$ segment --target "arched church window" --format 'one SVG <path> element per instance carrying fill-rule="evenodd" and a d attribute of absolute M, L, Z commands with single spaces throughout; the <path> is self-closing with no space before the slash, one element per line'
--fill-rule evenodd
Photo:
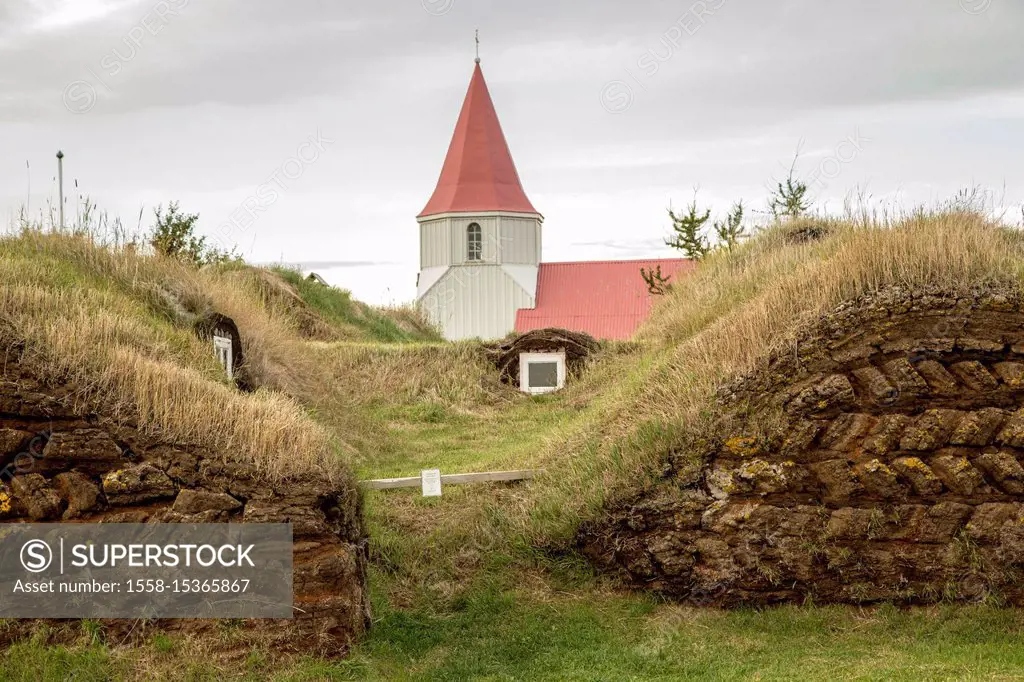
<path fill-rule="evenodd" d="M 471 223 L 467 229 L 467 260 L 472 261 L 478 261 L 482 259 L 482 230 L 479 224 L 475 223 Z"/>

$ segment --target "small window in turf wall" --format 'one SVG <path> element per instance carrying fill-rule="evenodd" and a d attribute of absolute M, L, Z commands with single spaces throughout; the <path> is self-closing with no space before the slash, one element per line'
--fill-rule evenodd
<path fill-rule="evenodd" d="M 522 353 L 520 357 L 520 388 L 525 392 L 534 394 L 550 392 L 564 387 L 566 374 L 565 367 L 565 352 L 549 352 L 547 353 Z"/>

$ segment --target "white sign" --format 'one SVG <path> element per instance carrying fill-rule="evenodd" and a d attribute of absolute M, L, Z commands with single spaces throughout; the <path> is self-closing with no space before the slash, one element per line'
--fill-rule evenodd
<path fill-rule="evenodd" d="M 430 469 L 421 471 L 421 476 L 422 495 L 425 497 L 430 496 L 441 496 L 441 474 L 439 469 Z"/>

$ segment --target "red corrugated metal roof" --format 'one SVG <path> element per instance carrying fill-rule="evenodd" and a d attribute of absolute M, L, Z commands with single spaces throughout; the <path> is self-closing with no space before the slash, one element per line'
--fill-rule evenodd
<path fill-rule="evenodd" d="M 524 192 L 479 65 L 476 64 L 435 191 L 418 217 L 449 212 L 502 211 L 537 213 Z"/>
<path fill-rule="evenodd" d="M 630 338 L 639 326 L 648 317 L 653 301 L 640 272 L 640 268 L 651 269 L 660 265 L 662 275 L 666 277 L 690 271 L 695 265 L 687 259 L 654 259 L 647 260 L 571 262 L 563 263 L 542 263 L 539 268 L 536 307 L 517 311 L 515 330 L 520 333 L 547 327 L 557 327 L 589 333 L 596 338 L 623 340 Z"/>

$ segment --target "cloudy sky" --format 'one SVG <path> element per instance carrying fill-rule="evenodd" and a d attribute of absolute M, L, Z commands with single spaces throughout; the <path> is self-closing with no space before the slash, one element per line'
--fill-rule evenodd
<path fill-rule="evenodd" d="M 701 201 L 721 211 L 737 198 L 760 210 L 771 178 L 781 178 L 799 146 L 798 172 L 813 179 L 817 204 L 838 211 L 851 192 L 892 208 L 937 202 L 968 186 L 982 187 L 994 207 L 1008 209 L 1018 221 L 1024 194 L 1024 3 L 1019 0 L 685 0 L 492 1 L 482 0 L 287 0 L 0 0 L 0 221 L 11 224 L 23 206 L 35 217 L 56 201 L 55 151 L 64 150 L 69 223 L 77 213 L 74 187 L 130 226 L 150 226 L 153 205 L 175 199 L 200 217 L 201 231 L 240 250 L 249 261 L 301 263 L 373 304 L 412 300 L 419 257 L 416 216 L 433 190 L 473 66 L 473 30 L 479 28 L 484 72 L 529 197 L 544 215 L 544 259 L 549 261 L 667 256 L 665 207 L 686 202 L 699 185 Z"/>

